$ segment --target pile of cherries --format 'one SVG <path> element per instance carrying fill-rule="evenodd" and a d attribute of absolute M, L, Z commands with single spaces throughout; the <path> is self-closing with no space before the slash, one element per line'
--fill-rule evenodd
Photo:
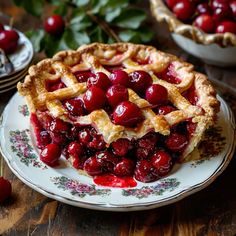
<path fill-rule="evenodd" d="M 150 132 L 138 140 L 121 138 L 114 142 L 108 147 L 104 140 L 102 135 L 98 134 L 94 128 L 90 126 L 85 126 L 80 124 L 72 125 L 59 119 L 52 118 L 47 112 L 37 116 L 32 114 L 31 119 L 36 135 L 38 146 L 42 150 L 40 156 L 41 160 L 49 166 L 56 166 L 62 153 L 67 157 L 71 158 L 73 166 L 78 169 L 84 169 L 90 176 L 100 175 L 106 173 L 111 173 L 120 177 L 133 176 L 138 180 L 142 182 L 149 182 L 154 181 L 168 173 L 171 169 L 175 160 L 183 151 L 186 147 L 193 132 L 195 127 L 191 121 L 181 123 L 172 128 L 170 135 L 166 137 L 154 132 Z M 128 88 L 132 88 L 138 95 L 144 98 L 150 103 L 153 110 L 158 114 L 164 115 L 176 109 L 168 100 L 168 93 L 165 87 L 152 83 L 152 78 L 146 71 L 135 71 L 129 74 L 120 68 L 112 71 L 109 77 L 105 74 L 101 72 L 94 73 L 88 72 L 79 72 L 75 74 L 78 81 L 87 83 L 87 90 L 83 96 L 79 98 L 74 98 L 63 101 L 63 105 L 68 111 L 69 117 L 73 122 L 77 117 L 88 114 L 98 109 L 105 109 L 111 120 L 114 124 L 128 127 L 137 127 L 144 119 L 142 111 L 136 104 L 129 101 L 129 95 Z M 48 82 L 47 87 L 48 91 L 53 91 L 66 86 L 60 81 Z"/>
<path fill-rule="evenodd" d="M 18 32 L 12 29 L 5 29 L 3 24 L 0 23 L 0 48 L 2 48 L 6 54 L 14 53 L 16 51 L 18 44 L 19 36 Z"/>
<path fill-rule="evenodd" d="M 178 19 L 186 23 L 192 24 L 207 33 L 224 33 L 228 32 L 231 33 L 236 34 L 236 0 L 211 0 L 207 1 L 199 0 L 165 0 L 166 4 L 175 15 Z"/>

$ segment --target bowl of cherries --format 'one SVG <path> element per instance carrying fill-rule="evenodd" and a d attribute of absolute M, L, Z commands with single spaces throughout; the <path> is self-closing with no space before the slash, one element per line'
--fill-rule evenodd
<path fill-rule="evenodd" d="M 207 63 L 219 66 L 232 66 L 236 65 L 236 0 L 156 0 L 151 0 L 151 7 L 154 17 L 160 22 L 164 21 L 168 24 L 171 35 L 177 45 L 189 53 L 201 59 Z"/>

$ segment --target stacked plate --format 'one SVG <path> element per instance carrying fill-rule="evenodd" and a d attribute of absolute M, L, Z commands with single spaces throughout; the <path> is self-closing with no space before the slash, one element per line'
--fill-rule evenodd
<path fill-rule="evenodd" d="M 32 44 L 31 43 L 27 37 L 22 33 L 18 31 L 17 31 L 19 35 L 19 38 L 17 50 L 13 53 L 8 56 L 9 59 L 13 65 L 14 69 L 10 74 L 6 73 L 4 66 L 0 67 L 0 93 L 3 93 L 15 88 L 17 83 L 22 80 L 23 80 L 28 71 L 28 69 L 30 65 L 33 58 L 34 53 Z M 8 29 L 10 27 L 4 26 L 5 29 Z"/>

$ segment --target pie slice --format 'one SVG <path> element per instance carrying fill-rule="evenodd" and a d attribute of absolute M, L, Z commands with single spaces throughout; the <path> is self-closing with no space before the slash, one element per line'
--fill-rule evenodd
<path fill-rule="evenodd" d="M 63 154 L 74 168 L 81 170 L 92 176 L 108 173 L 119 177 L 132 176 L 137 180 L 143 182 L 152 182 L 168 174 L 175 162 L 187 161 L 191 153 L 201 140 L 205 130 L 215 122 L 219 106 L 215 91 L 205 75 L 196 72 L 191 64 L 185 62 L 174 56 L 158 51 L 154 47 L 127 43 L 106 44 L 95 43 L 82 46 L 76 51 L 63 51 L 58 53 L 51 59 L 46 59 L 31 67 L 23 83 L 18 83 L 19 93 L 26 98 L 31 114 L 31 121 L 38 148 L 42 150 L 40 156 L 41 160 L 51 166 L 57 165 L 59 156 Z"/>

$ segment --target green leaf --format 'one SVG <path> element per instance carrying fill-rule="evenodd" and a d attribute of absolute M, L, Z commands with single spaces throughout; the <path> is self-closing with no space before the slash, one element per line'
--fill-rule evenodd
<path fill-rule="evenodd" d="M 35 16 L 41 16 L 42 12 L 43 14 L 44 2 L 45 4 L 44 0 L 22 0 L 21 2 L 21 6 L 29 13 L 30 13 Z"/>
<path fill-rule="evenodd" d="M 71 19 L 70 23 L 70 27 L 75 31 L 80 31 L 84 30 L 92 25 L 92 22 L 91 21 L 85 13 L 86 12 L 78 12 L 76 16 L 74 13 L 75 16 Z"/>
<path fill-rule="evenodd" d="M 101 14 L 105 16 L 105 20 L 108 22 L 110 22 L 114 19 L 119 16 L 124 8 L 128 6 L 128 1 L 126 0 L 109 0 L 108 4 L 102 8 L 101 13 Z"/>
<path fill-rule="evenodd" d="M 72 0 L 72 3 L 76 5 L 78 7 L 84 6 L 88 4 L 90 0 Z"/>
<path fill-rule="evenodd" d="M 79 32 L 73 31 L 73 30 L 68 28 L 65 32 L 63 36 L 65 42 L 70 49 L 77 49 L 80 45 L 87 44 L 91 41 L 90 40 L 86 32 Z"/>
<path fill-rule="evenodd" d="M 61 4 L 65 4 L 66 1 L 64 0 L 46 0 L 53 5 L 58 6 Z"/>
<path fill-rule="evenodd" d="M 125 42 L 134 42 L 139 43 L 140 41 L 140 37 L 139 37 L 137 32 L 133 30 L 124 30 L 120 32 L 118 33 L 120 34 L 118 34 L 121 40 Z"/>
<path fill-rule="evenodd" d="M 122 28 L 137 29 L 146 18 L 146 16 L 145 12 L 139 9 L 127 9 L 123 11 L 122 12 L 118 17 L 114 19 L 113 23 L 118 26 Z"/>
<path fill-rule="evenodd" d="M 68 8 L 67 10 L 67 4 L 65 3 L 60 4 L 54 11 L 54 14 L 57 14 L 62 16 L 66 16 Z"/>
<path fill-rule="evenodd" d="M 18 6 L 21 6 L 23 1 L 25 0 L 13 0 L 14 4 Z"/>
<path fill-rule="evenodd" d="M 91 10 L 92 8 L 92 13 L 96 14 L 99 13 L 102 8 L 107 5 L 109 0 L 92 0 L 91 3 L 92 3 L 91 6 L 92 4 Z"/>
<path fill-rule="evenodd" d="M 106 15 L 105 13 L 105 20 L 108 22 L 110 22 L 114 19 L 119 16 L 122 10 L 121 8 L 118 8 L 113 11 L 108 11 Z"/>
<path fill-rule="evenodd" d="M 95 29 L 91 32 L 90 37 L 91 41 L 94 42 L 98 42 L 105 43 L 106 41 L 106 36 L 105 36 L 103 31 L 102 30 L 98 25 L 96 28 L 95 26 Z"/>
<path fill-rule="evenodd" d="M 76 22 L 76 24 L 80 22 L 86 17 L 86 13 L 83 11 L 77 9 L 73 11 L 71 21 L 70 19 L 70 24 L 75 24 Z"/>
<path fill-rule="evenodd" d="M 113 38 L 109 37 L 107 41 L 108 44 L 116 43 L 116 42 Z"/>
<path fill-rule="evenodd" d="M 62 50 L 66 50 L 69 49 L 63 37 L 57 37 L 50 35 L 47 34 L 44 38 L 43 43 L 45 52 L 47 56 L 51 57 L 57 52 Z"/>
<path fill-rule="evenodd" d="M 146 27 L 142 27 L 138 32 L 139 32 L 141 41 L 145 43 L 151 41 L 152 37 L 153 39 L 154 33 L 154 32 L 150 30 L 150 29 Z"/>
<path fill-rule="evenodd" d="M 149 42 L 152 38 L 154 34 L 150 29 L 142 27 L 140 30 L 124 30 L 120 32 L 119 31 L 119 36 L 121 40 L 126 42 L 141 43 L 145 43 Z"/>
<path fill-rule="evenodd" d="M 40 29 L 36 30 L 34 30 L 26 32 L 26 36 L 29 38 L 33 45 L 34 51 L 36 52 L 40 52 L 42 49 L 42 41 L 45 35 L 45 34 L 44 30 Z"/>

